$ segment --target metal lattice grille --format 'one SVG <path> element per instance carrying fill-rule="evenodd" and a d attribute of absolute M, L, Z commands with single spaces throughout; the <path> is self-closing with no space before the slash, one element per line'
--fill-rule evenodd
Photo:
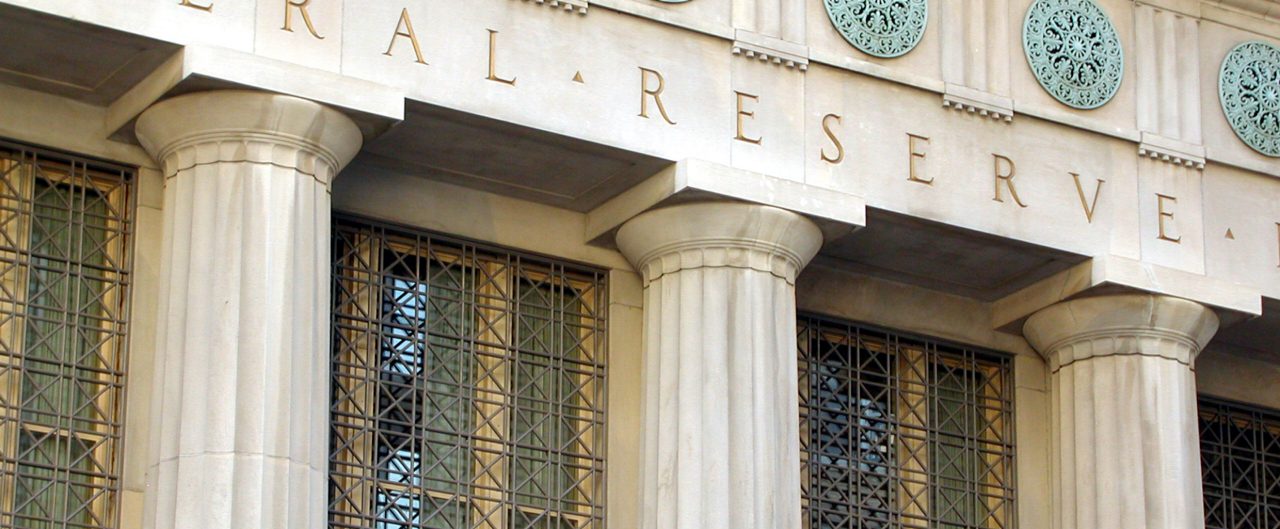
<path fill-rule="evenodd" d="M 1272 529 L 1280 527 L 1280 412 L 1202 397 L 1199 402 L 1199 414 L 1202 472 L 1204 491 L 1206 529 Z"/>
<path fill-rule="evenodd" d="M 330 506 L 330 527 L 382 529 L 602 529 L 604 508 L 605 293 L 603 272 L 467 242 L 341 217 L 334 226 L 334 292 Z"/>
<path fill-rule="evenodd" d="M 806 529 L 878 529 L 901 528 L 942 529 L 1006 529 L 1015 527 L 1013 396 L 1011 359 L 1004 355 L 976 351 L 816 317 L 801 317 L 798 325 L 803 498 Z"/>
<path fill-rule="evenodd" d="M 0 476 L 0 529 L 111 528 L 117 526 L 121 443 L 124 403 L 130 243 L 133 200 L 130 169 L 47 152 L 0 141 Z"/>

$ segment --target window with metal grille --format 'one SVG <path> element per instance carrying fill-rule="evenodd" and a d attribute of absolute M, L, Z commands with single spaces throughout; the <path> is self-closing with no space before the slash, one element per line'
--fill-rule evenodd
<path fill-rule="evenodd" d="M 1271 410 L 1202 396 L 1199 401 L 1199 421 L 1206 524 L 1206 529 L 1272 529 L 1280 527 L 1280 410 Z"/>
<path fill-rule="evenodd" d="M 131 169 L 0 141 L 0 294 L 0 529 L 109 528 L 117 526 L 122 424 L 124 405 L 130 245 L 133 202 Z"/>
<path fill-rule="evenodd" d="M 605 310 L 607 306 L 604 272 L 549 259 L 348 217 L 338 217 L 334 224 L 334 256 L 330 526 L 340 528 L 401 529 L 598 529 L 603 527 L 604 489 Z"/>
<path fill-rule="evenodd" d="M 803 501 L 805 529 L 1009 529 L 1015 527 L 1014 453 L 1012 361 L 1010 357 L 813 316 L 801 316 L 798 327 Z"/>

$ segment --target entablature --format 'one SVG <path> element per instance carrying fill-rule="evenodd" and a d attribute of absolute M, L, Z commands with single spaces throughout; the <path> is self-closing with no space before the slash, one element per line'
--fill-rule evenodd
<path fill-rule="evenodd" d="M 1010 280 L 1018 286 L 1085 259 L 1140 263 L 1140 270 L 1171 270 L 1211 284 L 1240 284 L 1273 298 L 1280 294 L 1280 163 L 1237 140 L 1216 102 L 1217 63 L 1238 41 L 1275 36 L 1170 10 L 1183 3 L 1099 0 L 1125 48 L 1126 75 L 1113 99 L 1094 110 L 1078 110 L 1057 102 L 1036 84 L 1014 34 L 1030 0 L 999 0 L 959 10 L 933 3 L 923 38 L 894 59 L 859 51 L 835 30 L 818 1 L 798 11 L 767 1 L 694 0 L 676 5 L 648 0 L 597 0 L 582 17 L 530 1 L 419 2 L 297 5 L 251 0 L 214 0 L 210 11 L 177 2 L 89 12 L 71 2 L 6 2 L 0 9 L 48 22 L 32 53 L 62 53 L 62 63 L 12 65 L 22 75 L 51 75 L 105 58 L 95 38 L 138 43 L 138 49 L 168 57 L 108 96 L 105 132 L 127 142 L 129 121 L 156 100 L 193 90 L 246 87 L 301 96 L 342 109 L 365 125 L 368 145 L 351 170 L 416 175 L 590 214 L 643 194 L 647 182 L 662 181 L 661 197 L 619 208 L 650 207 L 695 191 L 730 199 L 767 203 L 856 227 L 868 218 L 909 219 L 1046 249 L 1053 264 Z M 90 42 L 62 49 L 57 34 L 91 22 Z M 694 179 L 652 176 L 693 166 L 710 167 Z M 608 226 L 587 237 L 607 239 Z M 90 95 L 60 94 L 92 103 Z"/>

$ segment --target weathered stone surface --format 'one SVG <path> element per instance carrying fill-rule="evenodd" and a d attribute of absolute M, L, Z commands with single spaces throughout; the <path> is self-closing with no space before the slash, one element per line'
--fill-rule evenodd
<path fill-rule="evenodd" d="M 330 182 L 361 146 L 361 135 L 351 119 L 321 105 L 292 97 L 249 91 L 218 91 L 192 94 L 158 103 L 140 117 L 137 128 L 142 144 L 163 165 L 165 229 L 161 252 L 158 338 L 154 388 L 152 408 L 148 490 L 144 528 L 316 528 L 326 526 L 328 433 L 330 274 Z"/>
<path fill-rule="evenodd" d="M 1153 529 L 1195 528 L 1204 526 L 1195 383 L 1193 369 L 1195 358 L 1218 329 L 1218 316 L 1200 304 L 1182 299 L 1149 295 L 1115 295 L 1068 300 L 1042 310 L 1028 319 L 1023 331 L 1028 340 L 1048 361 L 1051 377 L 1050 401 L 1053 483 L 1053 527 L 1063 529 L 1114 527 Z"/>
<path fill-rule="evenodd" d="M 643 439 L 641 445 L 640 529 L 768 529 L 800 527 L 800 468 L 795 299 L 794 279 L 823 241 L 818 227 L 800 215 L 766 206 L 731 203 L 697 203 L 648 211 L 626 223 L 617 234 L 619 247 L 641 272 L 644 282 Z"/>

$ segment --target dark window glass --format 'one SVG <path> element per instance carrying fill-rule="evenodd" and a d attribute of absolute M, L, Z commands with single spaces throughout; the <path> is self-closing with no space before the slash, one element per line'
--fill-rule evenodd
<path fill-rule="evenodd" d="M 129 268 L 127 259 L 132 207 L 130 170 L 0 142 L 0 293 L 0 528 L 47 529 L 74 527 L 91 529 L 117 526 L 124 383 Z"/>
<path fill-rule="evenodd" d="M 815 317 L 802 317 L 799 323 L 801 422 L 805 522 L 807 529 L 896 528 L 981 529 L 1014 527 L 1012 365 L 1008 356 L 958 347 Z"/>
<path fill-rule="evenodd" d="M 392 529 L 591 529 L 603 525 L 604 363 L 604 278 L 601 272 L 546 259 L 342 217 L 335 222 L 335 257 L 330 520 L 332 527 Z"/>
<path fill-rule="evenodd" d="M 1199 400 L 1199 420 L 1206 523 L 1206 529 L 1272 529 L 1280 527 L 1280 412 L 1206 397 Z"/>

